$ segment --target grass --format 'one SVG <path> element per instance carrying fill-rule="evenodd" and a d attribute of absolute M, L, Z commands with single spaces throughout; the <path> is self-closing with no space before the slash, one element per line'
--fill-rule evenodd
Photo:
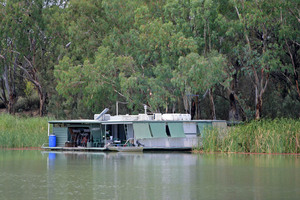
<path fill-rule="evenodd" d="M 42 143 L 47 143 L 48 139 L 47 130 L 48 126 L 47 125 L 48 118 L 43 118 L 37 117 L 27 118 L 14 116 L 7 114 L 1 114 L 0 117 L 0 148 L 18 148 L 37 147 L 41 147 Z"/>
<path fill-rule="evenodd" d="M 203 145 L 196 148 L 196 150 L 201 150 L 205 152 L 234 152 L 257 153 L 300 153 L 300 120 L 288 119 L 282 119 L 268 120 L 264 119 L 259 121 L 253 121 L 249 123 L 236 126 L 228 128 L 226 132 L 221 132 L 216 129 L 206 130 L 205 138 L 204 136 L 202 142 Z"/>

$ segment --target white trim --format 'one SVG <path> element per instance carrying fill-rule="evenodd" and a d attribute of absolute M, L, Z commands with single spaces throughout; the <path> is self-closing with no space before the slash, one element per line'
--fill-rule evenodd
<path fill-rule="evenodd" d="M 50 123 L 48 123 L 48 136 L 50 136 Z"/>
<path fill-rule="evenodd" d="M 103 122 L 102 125 L 116 125 L 121 124 L 119 125 L 123 124 L 121 125 L 126 124 L 133 124 L 133 122 L 118 121 L 117 121 L 112 121 L 114 122 Z"/>

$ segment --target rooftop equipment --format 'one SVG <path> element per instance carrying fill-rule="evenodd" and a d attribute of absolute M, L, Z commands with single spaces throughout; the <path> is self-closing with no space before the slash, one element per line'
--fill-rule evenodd
<path fill-rule="evenodd" d="M 99 114 L 99 116 L 95 119 L 98 120 L 108 112 L 109 110 L 110 109 L 106 108 Z"/>

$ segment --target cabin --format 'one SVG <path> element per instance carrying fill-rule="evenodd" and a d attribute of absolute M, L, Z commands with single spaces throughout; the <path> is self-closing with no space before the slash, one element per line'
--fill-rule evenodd
<path fill-rule="evenodd" d="M 93 120 L 68 120 L 48 121 L 48 127 L 49 145 L 43 145 L 44 149 L 61 150 L 110 150 L 110 147 L 141 147 L 145 150 L 190 150 L 194 147 L 198 146 L 201 142 L 201 136 L 204 136 L 207 128 L 217 127 L 223 129 L 227 127 L 226 121 L 220 120 L 191 120 L 191 116 L 188 114 L 167 114 L 155 113 L 151 115 L 146 114 L 132 115 L 121 115 L 111 116 L 104 111 L 101 113 L 95 115 Z M 55 135 L 55 144 L 50 144 L 50 137 Z M 51 127 L 52 129 L 52 133 L 50 133 Z"/>

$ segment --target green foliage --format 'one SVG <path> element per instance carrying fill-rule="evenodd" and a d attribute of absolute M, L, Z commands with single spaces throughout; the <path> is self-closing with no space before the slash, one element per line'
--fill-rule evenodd
<path fill-rule="evenodd" d="M 43 87 L 34 86 L 34 90 L 49 94 L 48 109 L 58 117 L 89 117 L 107 107 L 114 111 L 116 101 L 127 102 L 126 107 L 131 114 L 143 111 L 143 104 L 147 104 L 151 112 L 188 112 L 187 94 L 204 94 L 207 89 L 212 89 L 218 116 L 224 119 L 233 108 L 233 104 L 237 105 L 248 118 L 253 118 L 255 111 L 255 91 L 262 95 L 262 115 L 273 118 L 283 116 L 296 118 L 300 116 L 293 107 L 298 108 L 300 93 L 298 94 L 300 51 L 299 43 L 300 27 L 298 12 L 299 3 L 295 1 L 281 1 L 200 0 L 181 1 L 177 0 L 156 1 L 136 0 L 125 1 L 115 0 L 87 0 L 55 1 L 40 0 L 36 1 L 6 1 L 0 8 L 0 87 L 0 99 L 7 107 L 8 99 L 14 88 L 20 100 L 12 99 L 11 103 L 17 102 L 19 108 L 28 107 L 24 97 L 32 96 L 32 86 L 27 84 L 37 82 Z M 192 99 L 201 105 L 202 118 L 207 117 L 209 100 L 196 97 Z M 229 94 L 235 94 L 235 104 L 229 99 Z M 17 66 L 21 66 L 30 73 L 27 74 Z"/>
<path fill-rule="evenodd" d="M 204 91 L 212 87 L 217 84 L 225 81 L 227 77 L 225 71 L 226 61 L 224 57 L 216 52 L 212 52 L 206 58 L 197 54 L 192 53 L 185 57 L 181 57 L 179 60 L 179 67 L 178 72 L 182 78 L 181 82 L 186 79 L 188 85 L 196 92 L 199 91 Z"/>
<path fill-rule="evenodd" d="M 31 82 L 27 81 L 24 83 L 26 83 L 26 87 L 24 92 L 26 96 L 27 97 L 28 97 L 32 94 L 34 90 L 34 86 Z"/>
<path fill-rule="evenodd" d="M 47 135 L 47 124 L 48 118 L 21 118 L 5 114 L 0 114 L 0 125 L 1 123 L 0 132 L 0 148 L 12 148 L 35 147 L 41 147 L 42 143 L 47 143 L 48 140 Z"/>
<path fill-rule="evenodd" d="M 64 41 L 65 45 L 71 42 L 69 48 L 63 52 L 76 64 L 82 64 L 87 59 L 93 59 L 94 55 L 101 43 L 103 36 L 109 27 L 109 25 L 104 17 L 105 15 L 104 9 L 102 5 L 103 1 L 95 0 L 84 1 L 78 0 L 72 0 L 64 10 L 63 21 L 67 28 L 67 41 Z"/>
<path fill-rule="evenodd" d="M 39 107 L 39 95 L 38 97 L 37 93 L 33 93 L 33 94 L 29 96 L 24 98 L 25 97 L 19 97 L 16 103 L 15 108 L 17 112 L 29 111 L 33 111 L 38 109 Z"/>

